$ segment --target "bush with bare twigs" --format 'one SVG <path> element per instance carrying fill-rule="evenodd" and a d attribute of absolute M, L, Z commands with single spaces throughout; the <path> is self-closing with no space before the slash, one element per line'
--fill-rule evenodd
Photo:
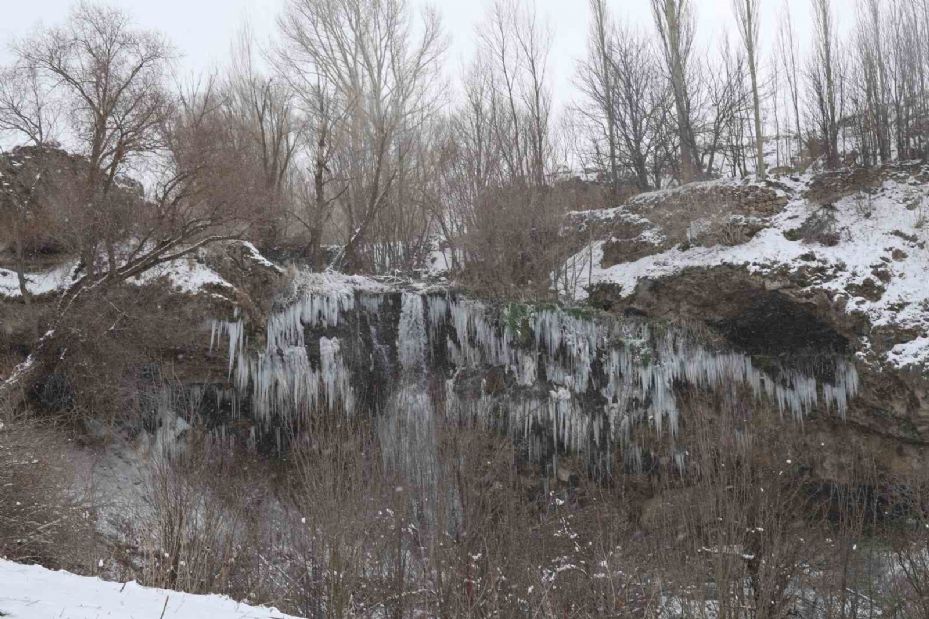
<path fill-rule="evenodd" d="M 13 560 L 75 570 L 86 569 L 92 567 L 94 552 L 94 515 L 90 505 L 84 499 L 75 474 L 67 457 L 68 441 L 56 427 L 34 420 L 0 415 L 0 556 Z"/>

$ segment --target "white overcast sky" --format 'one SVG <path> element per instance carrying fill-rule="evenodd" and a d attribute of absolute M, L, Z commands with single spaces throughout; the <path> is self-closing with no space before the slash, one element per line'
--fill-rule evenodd
<path fill-rule="evenodd" d="M 181 78 L 206 71 L 223 63 L 228 56 L 232 39 L 246 19 L 259 37 L 266 38 L 273 34 L 277 15 L 287 0 L 108 0 L 108 4 L 128 10 L 138 26 L 164 32 L 182 55 L 178 69 Z M 553 36 L 550 69 L 555 100 L 562 103 L 572 100 L 572 77 L 577 61 L 584 53 L 588 13 L 587 0 L 525 0 L 535 4 L 542 16 L 548 20 Z M 9 61 L 7 48 L 10 41 L 28 34 L 40 25 L 52 25 L 65 19 L 73 0 L 0 0 L 0 62 Z M 477 29 L 490 0 L 430 0 L 443 16 L 443 24 L 450 39 L 448 74 L 453 77 L 473 52 Z M 727 31 L 735 37 L 731 0 L 694 0 L 698 15 L 698 45 L 704 49 L 714 46 Z M 809 0 L 762 0 L 765 18 L 762 22 L 762 44 L 769 49 L 773 44 L 779 15 L 789 5 L 800 39 L 809 38 Z M 614 15 L 644 28 L 651 28 L 649 0 L 607 0 Z M 858 0 L 835 0 L 834 5 L 841 25 L 848 26 Z M 427 0 L 409 0 L 414 7 L 427 4 Z"/>

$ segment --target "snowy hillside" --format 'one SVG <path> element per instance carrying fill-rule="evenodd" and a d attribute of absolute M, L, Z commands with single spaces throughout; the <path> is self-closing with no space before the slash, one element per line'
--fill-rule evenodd
<path fill-rule="evenodd" d="M 136 277 L 130 279 L 129 283 L 140 286 L 162 283 L 176 293 L 194 295 L 206 293 L 214 295 L 218 292 L 233 293 L 235 287 L 210 264 L 212 255 L 207 251 L 202 249 L 188 256 L 158 265 Z M 67 259 L 64 263 L 46 271 L 25 273 L 27 289 L 36 298 L 64 292 L 81 276 L 78 259 Z M 234 241 L 226 244 L 223 251 L 237 250 L 241 256 L 242 263 L 277 272 L 281 269 L 263 257 L 252 244 L 244 241 Z M 18 278 L 15 271 L 0 267 L 0 299 L 19 300 L 21 293 Z"/>
<path fill-rule="evenodd" d="M 106 582 L 96 578 L 81 577 L 65 572 L 52 571 L 36 566 L 28 566 L 0 560 L 0 616 L 22 619 L 101 619 L 107 617 L 141 619 L 285 619 L 289 617 L 272 608 L 251 607 L 220 596 L 191 595 L 172 591 L 142 587 L 133 582 L 125 584 Z"/>
<path fill-rule="evenodd" d="M 702 243 L 692 240 L 709 224 L 700 218 L 700 194 L 692 208 L 676 214 L 688 224 L 686 241 L 665 244 L 667 225 L 652 216 L 651 207 L 669 199 L 669 191 L 645 195 L 615 209 L 573 214 L 574 218 L 597 224 L 634 221 L 645 225 L 638 237 L 627 239 L 605 238 L 588 245 L 568 262 L 576 277 L 560 290 L 576 300 L 586 299 L 593 288 L 606 285 L 623 297 L 631 296 L 640 282 L 675 276 L 688 269 L 733 266 L 773 279 L 784 274 L 802 275 L 801 289 L 826 291 L 835 301 L 844 303 L 845 312 L 865 316 L 872 328 L 889 327 L 911 335 L 885 354 L 885 361 L 900 368 L 929 363 L 929 250 L 925 249 L 929 234 L 929 192 L 926 185 L 904 170 L 891 172 L 880 184 L 831 200 L 810 199 L 812 176 L 788 179 L 778 185 L 777 192 L 787 203 L 777 214 L 756 219 L 757 232 L 743 242 L 721 243 Z M 605 262 L 605 250 L 611 243 L 643 246 L 648 249 L 626 260 Z M 803 231 L 819 225 L 820 239 Z M 715 182 L 717 188 L 731 187 L 735 181 Z M 695 191 L 691 185 L 674 191 Z"/>

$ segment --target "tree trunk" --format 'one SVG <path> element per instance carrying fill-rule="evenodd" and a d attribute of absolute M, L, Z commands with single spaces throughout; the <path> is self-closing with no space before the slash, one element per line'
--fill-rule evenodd
<path fill-rule="evenodd" d="M 599 49 L 600 71 L 602 76 L 601 83 L 603 90 L 603 98 L 606 115 L 611 192 L 614 203 L 619 197 L 619 173 L 616 130 L 616 112 L 614 100 L 614 87 L 612 81 L 612 64 L 610 56 L 610 47 L 608 42 L 606 5 L 603 0 L 598 0 L 594 6 L 597 35 L 597 45 Z"/>
<path fill-rule="evenodd" d="M 750 76 L 752 89 L 754 109 L 754 121 L 756 145 L 756 173 L 759 179 L 764 179 L 766 175 L 766 167 L 764 159 L 764 138 L 761 117 L 761 106 L 759 94 L 756 63 L 754 49 L 753 49 L 750 55 Z"/>
<path fill-rule="evenodd" d="M 326 268 L 326 264 L 325 253 L 322 247 L 322 231 L 321 226 L 313 226 L 309 231 L 308 251 L 310 268 L 315 271 L 320 271 Z"/>
<path fill-rule="evenodd" d="M 22 227 L 18 217 L 14 219 L 14 230 L 17 276 L 20 292 L 28 312 L 32 302 L 31 294 L 28 289 L 27 281 L 25 275 L 25 258 L 22 237 Z"/>

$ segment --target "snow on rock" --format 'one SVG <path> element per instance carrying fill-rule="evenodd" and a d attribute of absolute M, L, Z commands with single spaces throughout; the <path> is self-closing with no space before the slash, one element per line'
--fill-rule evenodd
<path fill-rule="evenodd" d="M 206 250 L 201 250 L 173 261 L 160 264 L 129 280 L 130 284 L 141 286 L 164 282 L 175 292 L 188 295 L 213 294 L 219 289 L 231 291 L 235 288 L 210 265 Z M 37 297 L 64 292 L 79 277 L 76 272 L 78 261 L 71 259 L 48 271 L 35 273 L 26 273 L 27 286 L 32 295 Z M 0 301 L 4 298 L 14 300 L 20 298 L 21 294 L 16 272 L 8 269 L 0 268 Z M 247 257 L 255 264 L 278 273 L 283 273 L 282 269 L 265 258 L 251 243 L 234 241 L 243 247 Z"/>
<path fill-rule="evenodd" d="M 27 288 L 32 295 L 38 297 L 59 292 L 66 289 L 72 283 L 72 274 L 77 262 L 70 261 L 47 271 L 36 273 L 26 273 Z M 0 298 L 17 299 L 21 297 L 21 293 L 17 273 L 11 270 L 0 268 Z"/>
<path fill-rule="evenodd" d="M 909 342 L 895 346 L 888 354 L 889 359 L 893 365 L 903 368 L 917 366 L 929 366 L 929 337 L 919 337 Z"/>
<path fill-rule="evenodd" d="M 124 584 L 104 581 L 97 578 L 83 577 L 61 571 L 52 571 L 39 566 L 25 565 L 0 560 L 0 615 L 16 619 L 101 619 L 107 617 L 141 619 L 199 619 L 207 617 L 214 619 L 286 619 L 290 617 L 272 608 L 254 607 L 238 603 L 226 597 L 211 595 L 195 595 L 166 590 L 142 587 L 134 582 Z"/>
<path fill-rule="evenodd" d="M 874 193 L 847 196 L 834 204 L 834 227 L 839 242 L 833 246 L 797 239 L 796 230 L 822 207 L 803 198 L 802 191 L 812 178 L 805 177 L 791 188 L 791 198 L 783 211 L 766 221 L 766 227 L 745 243 L 733 246 L 691 247 L 681 245 L 628 262 L 603 267 L 605 240 L 597 241 L 580 251 L 568 261 L 572 276 L 559 278 L 559 292 L 575 300 L 587 299 L 591 287 L 610 284 L 623 298 L 632 295 L 640 281 L 676 275 L 689 268 L 737 266 L 762 275 L 786 269 L 789 273 L 813 264 L 821 275 L 808 287 L 826 290 L 846 299 L 846 311 L 864 314 L 873 327 L 890 327 L 921 334 L 910 342 L 898 345 L 885 357 L 888 362 L 898 367 L 929 363 L 929 206 L 929 187 L 899 176 L 885 181 Z M 655 200 L 668 194 L 666 190 L 638 199 Z M 864 294 L 869 288 L 877 293 Z"/>
<path fill-rule="evenodd" d="M 241 242 L 241 244 L 249 253 L 251 259 L 255 262 L 263 266 L 273 270 L 279 273 L 283 273 L 283 269 L 266 258 L 260 252 L 251 242 L 245 241 Z"/>
<path fill-rule="evenodd" d="M 147 285 L 162 280 L 167 281 L 172 289 L 177 292 L 194 295 L 200 293 L 209 287 L 225 288 L 232 289 L 232 285 L 205 264 L 196 256 L 190 256 L 159 265 L 130 280 L 130 283 L 141 286 Z"/>

